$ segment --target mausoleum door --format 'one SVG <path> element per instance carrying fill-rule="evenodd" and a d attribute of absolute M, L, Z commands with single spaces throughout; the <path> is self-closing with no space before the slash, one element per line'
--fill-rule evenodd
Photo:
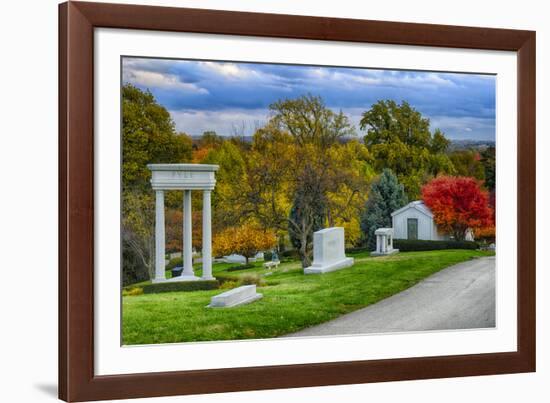
<path fill-rule="evenodd" d="M 418 219 L 416 218 L 408 218 L 407 221 L 407 239 L 414 240 L 418 239 Z"/>

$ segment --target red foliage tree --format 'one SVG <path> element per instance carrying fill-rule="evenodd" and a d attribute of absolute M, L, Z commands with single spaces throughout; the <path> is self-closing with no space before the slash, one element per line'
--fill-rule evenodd
<path fill-rule="evenodd" d="M 436 224 L 445 231 L 453 235 L 456 240 L 464 240 L 466 229 L 470 228 L 474 230 L 493 225 L 493 212 L 489 205 L 489 197 L 488 192 L 482 189 L 479 184 L 474 178 L 466 177 L 459 177 L 441 176 L 434 179 L 422 188 L 422 197 L 425 204 L 432 210 Z"/>

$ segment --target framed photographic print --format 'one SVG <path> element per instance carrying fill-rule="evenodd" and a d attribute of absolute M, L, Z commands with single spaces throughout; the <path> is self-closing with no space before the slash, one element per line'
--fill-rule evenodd
<path fill-rule="evenodd" d="M 79 401 L 525 372 L 535 371 L 535 32 L 525 31 L 144 6 L 68 2 L 60 5 L 59 228 L 59 398 Z"/>

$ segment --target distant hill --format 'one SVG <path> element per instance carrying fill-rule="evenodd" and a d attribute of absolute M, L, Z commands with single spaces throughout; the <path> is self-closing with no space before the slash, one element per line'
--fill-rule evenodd
<path fill-rule="evenodd" d="M 449 147 L 449 151 L 453 151 L 471 149 L 482 151 L 489 147 L 495 147 L 495 141 L 489 140 L 473 140 L 461 139 L 459 140 L 451 140 L 451 143 Z M 236 136 L 246 143 L 251 143 L 253 140 L 253 136 Z M 358 136 L 356 137 L 346 137 L 339 140 L 342 143 L 346 143 L 353 139 L 359 139 L 361 140 L 363 136 Z M 202 136 L 198 135 L 191 136 L 194 143 L 198 142 Z M 228 139 L 234 136 L 221 136 Z"/>
<path fill-rule="evenodd" d="M 460 150 L 473 149 L 481 151 L 486 149 L 489 147 L 495 147 L 495 141 L 487 140 L 451 140 L 451 143 L 449 147 L 449 151 L 455 151 Z"/>

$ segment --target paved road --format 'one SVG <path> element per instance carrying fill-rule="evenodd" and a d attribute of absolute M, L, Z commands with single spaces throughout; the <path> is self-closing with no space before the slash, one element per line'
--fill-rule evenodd
<path fill-rule="evenodd" d="M 427 278 L 410 288 L 370 306 L 340 317 L 336 319 L 286 336 L 311 336 L 413 331 L 459 329 L 486 328 L 495 327 L 495 257 L 485 257 L 461 263 L 442 270 Z"/>

